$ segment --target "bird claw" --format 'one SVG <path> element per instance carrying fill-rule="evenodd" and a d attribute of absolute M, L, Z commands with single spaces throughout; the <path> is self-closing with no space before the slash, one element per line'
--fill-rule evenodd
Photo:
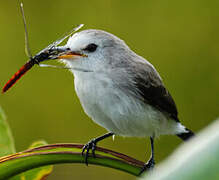
<path fill-rule="evenodd" d="M 155 164 L 155 162 L 153 158 L 152 158 L 146 163 L 145 163 L 139 174 L 139 177 L 144 171 L 148 170 L 152 170 L 154 168 Z"/>
<path fill-rule="evenodd" d="M 88 142 L 88 143 L 83 146 L 82 152 L 82 156 L 85 156 L 85 163 L 88 167 L 88 161 L 89 153 L 90 149 L 92 152 L 92 156 L 95 158 L 96 157 L 95 153 L 96 147 L 96 143 L 97 143 L 95 139 L 92 139 L 92 140 Z M 86 150 L 86 154 L 85 152 Z"/>

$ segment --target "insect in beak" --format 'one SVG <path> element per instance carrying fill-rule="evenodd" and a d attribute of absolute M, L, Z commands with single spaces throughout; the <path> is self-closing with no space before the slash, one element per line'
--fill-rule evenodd
<path fill-rule="evenodd" d="M 61 54 L 64 52 L 66 53 L 65 49 L 61 48 L 56 47 L 61 43 L 67 38 L 77 31 L 82 27 L 83 27 L 83 23 L 78 26 L 74 28 L 68 33 L 66 34 L 61 38 L 57 40 L 45 48 L 34 56 L 31 55 L 31 52 L 29 46 L 28 34 L 27 29 L 25 16 L 24 15 L 23 5 L 22 2 L 20 6 L 23 20 L 23 22 L 25 30 L 25 49 L 27 54 L 29 58 L 29 61 L 24 64 L 9 80 L 4 86 L 2 90 L 2 93 L 4 93 L 16 83 L 22 76 L 36 64 L 40 65 L 39 64 L 39 63 L 46 60 L 57 59 L 62 59 L 62 57 L 69 56 L 67 57 L 74 56 L 72 53 L 71 55 L 68 53 L 62 56 Z"/>

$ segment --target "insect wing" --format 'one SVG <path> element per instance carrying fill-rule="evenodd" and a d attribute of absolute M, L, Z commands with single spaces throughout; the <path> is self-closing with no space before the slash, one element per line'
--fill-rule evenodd
<path fill-rule="evenodd" d="M 62 37 L 52 43 L 38 53 L 39 54 L 49 50 L 52 49 L 52 48 L 57 46 L 61 43 L 67 38 L 69 37 L 74 33 L 80 29 L 85 25 L 83 24 L 81 24 L 79 25 L 74 28 L 69 32 L 65 33 Z"/>
<path fill-rule="evenodd" d="M 56 46 L 63 42 L 65 39 L 69 37 L 74 33 L 80 29 L 85 25 L 83 24 L 81 24 L 79 25 L 74 28 L 69 32 L 65 33 L 61 38 L 57 40 L 53 43 L 50 45 L 55 46 Z"/>

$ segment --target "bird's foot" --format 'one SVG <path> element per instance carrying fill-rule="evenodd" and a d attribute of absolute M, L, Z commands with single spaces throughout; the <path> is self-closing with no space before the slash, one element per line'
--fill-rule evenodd
<path fill-rule="evenodd" d="M 155 162 L 153 158 L 152 158 L 146 163 L 145 163 L 141 170 L 139 174 L 139 177 L 144 171 L 148 170 L 152 170 L 154 168 L 155 164 Z"/>
<path fill-rule="evenodd" d="M 96 139 L 93 139 L 91 140 L 86 144 L 83 146 L 82 152 L 82 156 L 85 156 L 85 164 L 88 165 L 88 163 L 89 151 L 92 150 L 92 155 L 95 159 L 95 154 L 96 146 L 97 142 Z"/>

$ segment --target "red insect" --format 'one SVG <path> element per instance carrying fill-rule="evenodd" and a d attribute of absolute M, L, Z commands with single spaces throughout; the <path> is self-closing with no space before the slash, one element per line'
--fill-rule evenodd
<path fill-rule="evenodd" d="M 20 68 L 11 78 L 4 86 L 2 90 L 2 93 L 4 93 L 14 85 L 27 71 L 32 68 L 35 63 L 33 62 L 35 61 L 31 61 L 31 60 L 29 61 Z"/>
<path fill-rule="evenodd" d="M 2 90 L 2 93 L 4 93 L 14 85 L 24 74 L 36 64 L 38 64 L 43 61 L 52 59 L 56 59 L 61 52 L 62 54 L 62 48 L 58 48 L 57 45 L 58 45 L 62 42 L 68 37 L 72 35 L 75 31 L 79 30 L 83 25 L 84 24 L 81 24 L 78 26 L 74 28 L 68 33 L 67 33 L 61 38 L 57 40 L 42 50 L 33 57 L 32 57 L 29 46 L 28 35 L 27 31 L 26 20 L 24 14 L 23 5 L 21 2 L 20 8 L 21 6 L 21 10 L 25 32 L 25 44 L 26 52 L 30 60 L 19 69 L 4 86 Z"/>

